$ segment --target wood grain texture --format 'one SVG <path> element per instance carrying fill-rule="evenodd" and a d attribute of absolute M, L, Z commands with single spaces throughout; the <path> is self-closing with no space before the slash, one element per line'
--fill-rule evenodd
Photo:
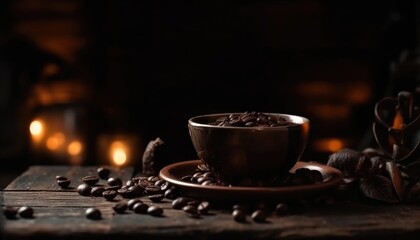
<path fill-rule="evenodd" d="M 144 202 L 162 207 L 165 211 L 162 217 L 156 217 L 145 214 L 137 214 L 131 211 L 124 214 L 115 214 L 112 208 L 114 204 L 128 200 L 119 196 L 113 201 L 107 201 L 101 197 L 84 197 L 78 194 L 75 189 L 63 190 L 55 186 L 55 175 L 63 175 L 78 179 L 96 168 L 89 167 L 79 168 L 34 166 L 29 169 L 8 186 L 4 191 L 0 192 L 0 206 L 31 206 L 35 209 L 34 217 L 30 219 L 19 218 L 10 220 L 0 216 L 1 226 L 1 236 L 5 239 L 132 239 L 184 239 L 188 238 L 201 239 L 229 238 L 242 239 L 397 239 L 420 239 L 420 206 L 399 204 L 391 205 L 372 203 L 358 203 L 343 201 L 328 205 L 303 205 L 299 208 L 288 212 L 281 216 L 269 215 L 266 222 L 262 223 L 253 222 L 249 214 L 246 223 L 238 223 L 233 220 L 229 209 L 216 207 L 212 208 L 208 215 L 203 215 L 198 219 L 189 218 L 183 211 L 172 209 L 171 204 L 172 200 L 165 199 L 160 203 L 153 203 L 146 197 L 142 197 Z M 90 220 L 85 217 L 84 212 L 87 207 L 98 207 L 102 213 L 102 220 Z M 130 176 L 131 172 L 124 170 L 120 172 L 115 172 L 115 176 Z"/>

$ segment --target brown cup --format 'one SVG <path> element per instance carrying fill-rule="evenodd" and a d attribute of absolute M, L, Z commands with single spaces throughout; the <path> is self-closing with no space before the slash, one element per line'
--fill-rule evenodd
<path fill-rule="evenodd" d="M 263 113 L 275 117 L 281 117 L 294 124 L 290 125 L 271 127 L 249 127 L 219 126 L 210 124 L 223 117 L 233 114 L 242 114 L 240 113 L 220 113 L 214 114 L 196 116 L 189 119 L 188 124 L 189 134 L 194 147 L 199 158 L 215 175 L 219 183 L 224 185 L 241 186 L 260 186 L 274 179 L 285 175 L 296 163 L 300 158 L 306 146 L 309 134 L 310 126 L 310 122 L 307 118 L 295 115 L 276 113 Z"/>

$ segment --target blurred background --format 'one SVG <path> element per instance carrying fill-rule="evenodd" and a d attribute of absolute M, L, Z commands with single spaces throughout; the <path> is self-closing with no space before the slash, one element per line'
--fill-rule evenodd
<path fill-rule="evenodd" d="M 383 0 L 379 1 L 288 0 L 238 1 L 152 1 L 24 0 L 1 0 L 0 8 L 0 188 L 4 186 L 29 166 L 39 164 L 99 165 L 128 166 L 140 161 L 147 142 L 159 137 L 164 141 L 167 155 L 159 165 L 197 158 L 188 135 L 187 120 L 194 115 L 211 113 L 253 111 L 290 113 L 307 117 L 313 122 L 309 141 L 302 160 L 326 162 L 329 154 L 345 147 L 360 149 L 372 145 L 373 107 L 378 100 L 386 96 L 396 96 L 399 91 L 415 91 L 419 85 L 419 69 L 418 46 L 420 42 L 420 5 L 414 1 Z"/>

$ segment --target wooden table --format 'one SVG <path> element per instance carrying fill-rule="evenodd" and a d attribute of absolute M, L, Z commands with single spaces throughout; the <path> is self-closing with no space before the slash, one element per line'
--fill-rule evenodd
<path fill-rule="evenodd" d="M 152 203 L 165 209 L 162 217 L 156 217 L 145 214 L 137 214 L 131 211 L 124 214 L 115 214 L 111 207 L 118 202 L 127 200 L 117 196 L 116 201 L 107 201 L 100 197 L 84 197 L 78 194 L 75 188 L 80 184 L 82 177 L 91 174 L 96 174 L 96 166 L 80 167 L 54 166 L 32 166 L 6 187 L 0 194 L 0 205 L 21 206 L 26 205 L 34 208 L 34 217 L 29 219 L 19 218 L 10 220 L 1 215 L 1 236 L 5 239 L 162 239 L 184 239 L 188 238 L 201 239 L 230 239 L 383 239 L 420 239 L 420 206 L 415 205 L 395 204 L 390 205 L 366 201 L 358 201 L 356 196 L 348 194 L 332 203 L 300 205 L 282 215 L 269 215 L 265 223 L 256 223 L 248 215 L 248 221 L 244 223 L 235 222 L 229 210 L 222 208 L 211 209 L 209 213 L 197 219 L 188 217 L 182 210 L 172 209 L 171 204 L 172 200 L 165 199 L 160 203 Z M 98 207 L 102 212 L 103 218 L 99 220 L 90 220 L 85 217 L 85 209 L 89 207 Z M 61 189 L 55 182 L 55 175 L 63 175 L 72 179 L 71 189 Z M 121 177 L 125 181 L 130 179 L 131 169 L 123 169 L 118 171 L 113 168 L 113 175 Z M 144 201 L 152 204 L 145 196 Z M 328 194 L 335 194 L 336 190 Z"/>

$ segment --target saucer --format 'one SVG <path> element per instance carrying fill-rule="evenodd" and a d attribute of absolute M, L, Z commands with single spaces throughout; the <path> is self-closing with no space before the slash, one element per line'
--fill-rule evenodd
<path fill-rule="evenodd" d="M 338 185 L 342 180 L 342 173 L 338 169 L 316 162 L 308 162 L 298 161 L 290 172 L 294 172 L 297 168 L 306 168 L 320 171 L 323 176 L 323 181 L 318 183 L 293 186 L 265 187 L 224 186 L 204 185 L 183 181 L 180 179 L 183 177 L 195 173 L 198 165 L 202 164 L 202 160 L 191 160 L 187 161 L 177 162 L 166 166 L 161 169 L 159 176 L 166 181 L 178 187 L 181 191 L 183 195 L 199 199 L 214 200 L 230 200 L 234 199 L 239 200 L 268 200 L 286 200 L 296 198 L 300 198 L 315 194 L 320 193 Z"/>

